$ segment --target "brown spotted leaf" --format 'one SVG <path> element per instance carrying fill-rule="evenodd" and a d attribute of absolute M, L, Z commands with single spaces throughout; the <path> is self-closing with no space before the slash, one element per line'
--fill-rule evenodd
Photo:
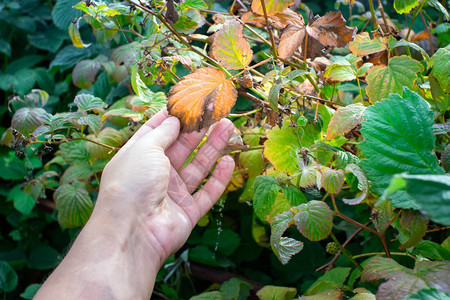
<path fill-rule="evenodd" d="M 253 0 L 251 7 L 252 11 L 260 15 L 264 15 L 264 12 L 260 1 L 264 1 L 265 6 L 267 15 L 270 16 L 274 15 L 278 13 L 282 12 L 295 2 L 297 0 Z"/>
<path fill-rule="evenodd" d="M 282 58 L 288 58 L 296 51 L 301 49 L 301 52 L 304 56 L 305 50 L 307 58 L 314 58 L 323 55 L 323 51 L 336 47 L 344 47 L 348 42 L 352 41 L 358 28 L 345 26 L 346 21 L 343 17 L 341 12 L 335 11 L 336 12 L 331 12 L 322 17 L 314 17 L 307 26 L 289 25 L 284 31 L 280 38 L 279 51 L 279 56 Z M 308 35 L 305 48 L 305 36 Z"/>
<path fill-rule="evenodd" d="M 211 54 L 213 58 L 217 59 L 222 66 L 228 69 L 244 69 L 251 62 L 253 54 L 250 45 L 243 35 L 243 27 L 237 20 L 228 20 L 217 33 L 214 38 L 211 48 Z"/>
<path fill-rule="evenodd" d="M 343 134 L 351 130 L 361 123 L 363 119 L 364 113 L 366 107 L 360 104 L 351 104 L 344 107 L 341 107 L 337 109 L 330 121 L 327 132 L 327 140 L 331 140 L 338 136 Z"/>
<path fill-rule="evenodd" d="M 180 119 L 182 131 L 187 132 L 197 131 L 218 121 L 228 115 L 237 98 L 237 92 L 231 80 L 227 79 L 226 74 L 221 70 L 214 68 L 201 68 L 186 76 L 171 89 L 168 96 L 168 110 L 170 114 Z"/>
<path fill-rule="evenodd" d="M 355 36 L 354 40 L 349 43 L 349 50 L 355 55 L 359 56 L 363 56 L 375 53 L 386 50 L 388 42 L 388 37 L 375 36 L 372 40 L 367 32 L 363 32 Z"/>

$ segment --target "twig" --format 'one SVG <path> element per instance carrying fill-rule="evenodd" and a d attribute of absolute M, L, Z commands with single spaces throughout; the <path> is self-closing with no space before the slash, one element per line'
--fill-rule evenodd
<path fill-rule="evenodd" d="M 353 256 L 354 260 L 355 259 L 367 256 L 381 255 L 385 255 L 385 253 L 383 252 L 374 252 L 370 253 L 366 253 Z M 395 252 L 391 252 L 391 255 L 400 256 L 406 256 L 410 257 L 414 259 L 416 259 L 417 258 L 408 253 Z"/>
<path fill-rule="evenodd" d="M 271 42 L 272 51 L 275 58 L 276 59 L 278 59 L 278 55 L 277 54 L 274 36 L 272 31 L 270 27 L 269 20 L 267 14 L 265 3 L 265 0 L 260 0 L 264 16 L 266 22 L 267 30 L 269 34 Z"/>
<path fill-rule="evenodd" d="M 52 144 L 60 144 L 77 140 L 84 140 L 112 150 L 116 151 L 120 150 L 120 148 L 114 147 L 97 141 L 84 137 L 80 137 L 76 138 L 72 138 L 64 140 L 51 142 L 51 143 L 47 141 L 37 141 L 39 140 L 34 141 L 30 141 L 30 144 L 41 144 L 45 143 Z"/>
<path fill-rule="evenodd" d="M 230 114 L 227 116 L 232 117 L 238 117 L 247 116 L 258 112 L 262 109 L 261 108 L 257 108 L 257 109 L 243 113 L 239 114 Z"/>
<path fill-rule="evenodd" d="M 422 21 L 425 27 L 425 29 L 427 32 L 429 42 L 430 46 L 429 51 L 430 49 L 430 55 L 431 57 L 434 53 L 434 47 L 431 33 L 428 25 L 426 21 L 422 12 L 421 10 L 419 13 Z"/>
<path fill-rule="evenodd" d="M 335 199 L 334 194 L 331 194 L 332 201 L 333 205 L 336 215 L 352 224 L 357 226 L 370 232 L 377 236 L 380 240 L 385 251 L 387 257 L 391 258 L 390 254 L 390 251 L 385 238 L 384 233 L 381 233 L 367 226 L 362 224 L 355 220 L 354 220 L 343 214 L 338 210 Z"/>

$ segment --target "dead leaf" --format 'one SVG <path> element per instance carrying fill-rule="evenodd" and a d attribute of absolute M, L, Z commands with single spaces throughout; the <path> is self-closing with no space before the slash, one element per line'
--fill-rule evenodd
<path fill-rule="evenodd" d="M 288 8 L 282 12 L 276 14 L 272 16 L 268 16 L 269 24 L 275 28 L 280 29 L 284 29 L 286 26 L 291 25 L 304 26 L 304 21 L 302 16 L 298 13 Z M 266 21 L 263 15 L 259 15 L 252 12 L 248 11 L 241 16 L 241 21 L 247 24 L 250 24 L 257 27 L 261 28 L 266 26 Z"/>
<path fill-rule="evenodd" d="M 211 47 L 211 56 L 219 61 L 222 66 L 228 69 L 244 69 L 251 62 L 253 55 L 250 45 L 243 35 L 243 27 L 237 20 L 227 20 L 220 30 L 215 35 Z"/>
<path fill-rule="evenodd" d="M 222 70 L 214 68 L 201 68 L 186 76 L 172 88 L 168 95 L 168 110 L 170 114 L 180 119 L 182 132 L 191 132 L 213 124 L 228 115 L 237 98 L 237 92 L 231 80 L 227 79 L 226 75 Z"/>
<path fill-rule="evenodd" d="M 346 21 L 340 11 L 331 12 L 322 17 L 317 16 L 312 19 L 307 26 L 289 25 L 284 31 L 280 38 L 279 51 L 279 56 L 282 58 L 287 58 L 293 55 L 293 53 L 301 48 L 301 53 L 305 53 L 305 39 L 307 34 L 306 57 L 309 58 L 313 58 L 324 55 L 323 51 L 336 47 L 344 47 L 348 42 L 352 41 L 357 32 L 357 28 L 345 26 Z"/>
<path fill-rule="evenodd" d="M 166 3 L 167 10 L 165 16 L 171 23 L 172 24 L 174 24 L 178 21 L 179 17 L 177 10 L 175 8 L 174 4 L 174 0 L 167 0 L 167 5 Z"/>

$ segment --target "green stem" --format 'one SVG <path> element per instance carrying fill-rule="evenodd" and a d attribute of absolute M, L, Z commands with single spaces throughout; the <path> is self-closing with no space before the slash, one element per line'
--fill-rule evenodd
<path fill-rule="evenodd" d="M 373 24 L 374 27 L 373 30 L 377 30 L 378 26 L 376 20 L 375 12 L 373 2 L 373 0 L 368 0 L 370 10 Z"/>
<path fill-rule="evenodd" d="M 405 40 L 408 41 L 412 28 L 413 24 L 415 21 L 415 20 L 419 14 L 419 13 L 422 9 L 422 8 L 426 1 L 422 1 L 419 6 L 416 10 L 415 14 L 414 14 L 409 27 L 408 30 Z M 409 50 L 409 47 L 406 48 Z"/>

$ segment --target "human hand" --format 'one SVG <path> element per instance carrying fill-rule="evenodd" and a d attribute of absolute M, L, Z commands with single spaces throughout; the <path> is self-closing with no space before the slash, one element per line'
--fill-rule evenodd
<path fill-rule="evenodd" d="M 120 224 L 142 232 L 144 241 L 158 256 L 160 264 L 183 245 L 197 222 L 214 204 L 222 194 L 232 175 L 235 163 L 231 157 L 223 157 L 216 166 L 211 176 L 201 189 L 195 192 L 198 187 L 214 166 L 233 131 L 233 124 L 227 119 L 216 124 L 206 141 L 192 161 L 183 168 L 184 163 L 201 141 L 208 128 L 196 132 L 179 134 L 180 126 L 177 118 L 168 116 L 167 111 L 163 109 L 138 130 L 135 134 L 112 159 L 105 168 L 102 176 L 99 195 L 93 216 L 106 213 Z"/>

